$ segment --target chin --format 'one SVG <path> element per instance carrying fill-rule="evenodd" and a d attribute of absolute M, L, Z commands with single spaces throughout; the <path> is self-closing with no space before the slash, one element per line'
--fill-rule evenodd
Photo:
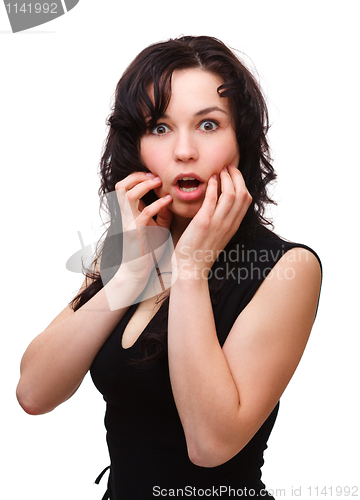
<path fill-rule="evenodd" d="M 169 209 L 172 211 L 175 216 L 187 219 L 191 219 L 195 217 L 202 205 L 202 201 L 196 203 L 184 205 L 180 207 L 176 203 L 175 205 L 173 201 L 169 206 Z"/>

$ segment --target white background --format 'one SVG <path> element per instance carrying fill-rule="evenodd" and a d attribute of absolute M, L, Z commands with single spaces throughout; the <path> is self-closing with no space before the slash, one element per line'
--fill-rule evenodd
<path fill-rule="evenodd" d="M 106 131 L 105 124 L 116 83 L 135 55 L 148 44 L 183 34 L 215 36 L 246 54 L 246 63 L 255 65 L 269 102 L 272 127 L 269 135 L 279 179 L 274 195 L 280 204 L 274 212 L 276 232 L 289 239 L 310 245 L 321 255 L 324 271 L 322 297 L 315 326 L 300 366 L 282 399 L 281 410 L 266 452 L 263 478 L 268 488 L 285 488 L 287 498 L 296 497 L 291 488 L 301 488 L 301 498 L 310 498 L 308 487 L 359 486 L 358 461 L 359 436 L 358 307 L 358 224 L 357 204 L 359 180 L 359 69 L 358 5 L 357 1 L 251 1 L 217 2 L 187 1 L 173 2 L 83 0 L 65 16 L 27 32 L 12 34 L 4 6 L 0 5 L 0 39 L 1 61 L 0 100 L 2 261 L 1 340 L 1 441 L 2 460 L 0 492 L 1 498 L 48 500 L 100 500 L 105 489 L 106 478 L 99 487 L 91 483 L 108 462 L 103 421 L 105 405 L 88 376 L 74 398 L 47 415 L 32 417 L 24 413 L 14 398 L 21 355 L 30 341 L 44 329 L 73 296 L 83 277 L 65 270 L 66 259 L 80 248 L 77 232 L 81 230 L 86 246 L 94 241 L 92 225 L 98 210 L 98 185 L 97 168 Z"/>

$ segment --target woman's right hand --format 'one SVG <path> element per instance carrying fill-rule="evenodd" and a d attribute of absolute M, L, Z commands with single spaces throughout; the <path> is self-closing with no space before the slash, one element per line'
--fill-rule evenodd
<path fill-rule="evenodd" d="M 161 186 L 162 180 L 149 172 L 135 172 L 116 184 L 115 190 L 121 213 L 123 237 L 123 253 L 122 262 L 117 274 L 127 278 L 139 286 L 139 294 L 143 290 L 153 269 L 162 256 L 169 235 L 172 213 L 167 207 L 172 200 L 170 195 L 160 198 L 146 207 L 141 198 L 151 190 Z M 152 219 L 156 215 L 156 222 Z"/>

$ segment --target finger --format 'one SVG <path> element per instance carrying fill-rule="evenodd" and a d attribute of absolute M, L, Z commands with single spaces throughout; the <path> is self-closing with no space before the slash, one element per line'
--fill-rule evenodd
<path fill-rule="evenodd" d="M 246 186 L 245 181 L 240 171 L 236 167 L 232 167 L 228 169 L 228 170 L 233 182 L 234 188 L 235 188 L 236 198 L 230 213 L 234 215 L 236 222 L 236 224 L 240 224 L 252 202 L 252 197 L 249 192 Z"/>
<path fill-rule="evenodd" d="M 116 192 L 119 193 L 118 199 L 121 210 L 124 210 L 124 206 L 128 215 L 128 209 L 130 206 L 132 215 L 134 219 L 139 215 L 143 208 L 140 203 L 140 199 L 147 193 L 153 189 L 161 185 L 161 179 L 158 177 L 151 178 L 147 177 L 145 179 L 137 177 L 139 183 L 134 185 L 134 187 L 127 189 L 125 187 L 121 187 L 121 183 L 117 183 L 116 188 Z M 125 191 L 125 196 L 128 202 L 129 203 L 125 203 L 124 193 Z M 128 183 L 127 186 L 133 185 Z"/>
<path fill-rule="evenodd" d="M 160 210 L 168 205 L 172 200 L 171 194 L 164 197 L 160 198 L 151 204 L 145 207 L 141 213 L 136 219 L 137 225 L 146 226 L 151 222 L 153 217 L 159 214 Z"/>
<path fill-rule="evenodd" d="M 235 188 L 231 177 L 226 169 L 223 169 L 219 174 L 221 185 L 220 194 L 216 208 L 214 216 L 214 221 L 222 221 L 226 217 L 228 217 L 231 210 L 234 204 L 236 197 Z"/>
<path fill-rule="evenodd" d="M 205 213 L 212 217 L 215 211 L 218 198 L 218 182 L 217 177 L 214 173 L 210 178 L 207 184 L 204 201 L 199 211 L 200 214 Z"/>
<path fill-rule="evenodd" d="M 120 181 L 115 185 L 115 189 L 119 189 L 124 188 L 128 190 L 133 188 L 133 187 L 139 183 L 149 179 L 155 178 L 156 176 L 150 172 L 134 172 L 130 174 L 126 177 L 126 178 Z"/>
<path fill-rule="evenodd" d="M 115 191 L 118 203 L 120 208 L 123 230 L 129 230 L 135 228 L 135 218 L 131 207 L 128 199 L 126 189 L 117 187 L 116 191 Z"/>
<path fill-rule="evenodd" d="M 139 204 L 139 200 L 149 192 L 157 187 L 161 186 L 162 182 L 159 176 L 154 178 L 146 180 L 136 185 L 132 188 L 127 191 L 127 196 L 131 205 L 134 209 L 138 209 Z"/>
<path fill-rule="evenodd" d="M 230 174 L 228 169 L 225 166 L 220 173 L 221 189 L 221 194 L 218 202 L 225 202 L 225 204 L 232 204 L 235 200 L 235 186 L 233 181 L 233 177 Z"/>
<path fill-rule="evenodd" d="M 235 190 L 236 196 L 236 201 L 235 206 L 236 211 L 240 206 L 246 206 L 246 211 L 252 201 L 252 198 L 248 190 L 244 179 L 242 174 L 236 167 L 232 166 L 232 167 L 228 169 L 229 175 L 231 176 Z"/>

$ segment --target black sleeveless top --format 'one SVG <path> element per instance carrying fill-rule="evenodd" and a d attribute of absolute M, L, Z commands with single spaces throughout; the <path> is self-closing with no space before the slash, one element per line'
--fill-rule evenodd
<path fill-rule="evenodd" d="M 130 361 L 141 357 L 141 335 L 132 347 L 124 349 L 121 344 L 123 332 L 138 304 L 131 306 L 100 350 L 91 367 L 91 376 L 98 390 L 102 393 L 107 404 L 105 423 L 107 431 L 107 440 L 111 462 L 108 489 L 103 499 L 120 500 L 144 500 L 167 496 L 205 496 L 209 498 L 233 498 L 237 490 L 242 490 L 242 495 L 253 496 L 265 487 L 261 480 L 261 467 L 264 463 L 263 454 L 278 412 L 279 402 L 255 435 L 239 453 L 227 462 L 217 467 L 207 468 L 196 466 L 189 460 L 184 433 L 171 390 L 168 363 L 165 357 L 154 365 L 142 367 L 133 365 Z M 227 252 L 213 265 L 212 272 L 220 268 L 218 276 L 222 275 L 226 280 L 220 299 L 213 309 L 219 343 L 223 345 L 237 317 L 250 301 L 266 276 L 285 252 L 294 247 L 301 247 L 313 251 L 306 246 L 284 241 L 263 227 L 246 245 L 239 243 L 227 247 Z M 154 327 L 155 315 L 144 331 Z M 274 498 L 270 495 L 261 494 L 262 498 Z"/>

